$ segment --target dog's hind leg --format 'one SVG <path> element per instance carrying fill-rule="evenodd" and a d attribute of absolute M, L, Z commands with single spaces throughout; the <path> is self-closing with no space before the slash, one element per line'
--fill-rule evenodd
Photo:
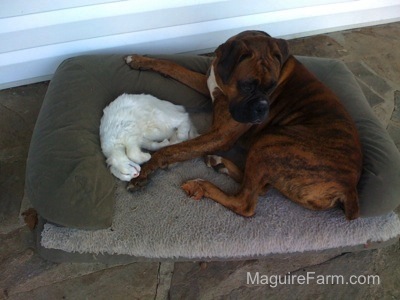
<path fill-rule="evenodd" d="M 269 185 L 267 173 L 268 173 L 268 169 L 264 168 L 263 163 L 265 163 L 263 157 L 254 152 L 250 151 L 247 157 L 244 173 L 234 164 L 225 158 L 223 161 L 226 169 L 237 177 L 238 181 L 241 181 L 241 189 L 234 195 L 228 195 L 212 183 L 200 179 L 190 180 L 182 185 L 182 189 L 190 196 L 197 200 L 201 199 L 203 196 L 212 199 L 236 213 L 242 216 L 249 217 L 254 215 L 258 199 L 259 196 L 265 194 L 270 185 Z M 214 157 L 209 160 L 216 159 Z M 243 180 L 239 180 L 241 176 Z M 216 163 L 218 166 L 218 159 Z"/>
<path fill-rule="evenodd" d="M 196 200 L 200 200 L 203 196 L 209 198 L 217 202 L 241 216 L 250 217 L 254 215 L 259 195 L 263 192 L 264 188 L 259 182 L 243 182 L 241 189 L 236 195 L 228 195 L 212 183 L 201 179 L 196 179 L 185 182 L 181 187 L 188 195 Z"/>
<path fill-rule="evenodd" d="M 245 171 L 242 177 L 241 188 L 235 195 L 228 195 L 212 183 L 199 179 L 192 180 L 188 181 L 182 185 L 182 188 L 188 195 L 197 200 L 201 199 L 203 196 L 212 199 L 236 213 L 242 216 L 249 217 L 254 215 L 257 202 L 260 195 L 265 193 L 267 184 L 265 180 L 263 172 L 255 172 L 254 168 L 257 164 L 247 164 L 245 170 Z M 233 163 L 229 163 L 230 167 L 237 168 Z M 224 161 L 229 162 L 229 160 Z"/>

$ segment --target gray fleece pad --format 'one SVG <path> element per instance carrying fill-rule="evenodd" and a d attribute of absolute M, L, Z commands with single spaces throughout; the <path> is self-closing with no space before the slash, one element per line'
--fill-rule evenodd
<path fill-rule="evenodd" d="M 188 198 L 180 188 L 181 184 L 188 179 L 201 178 L 210 180 L 227 192 L 233 192 L 239 187 L 233 180 L 208 168 L 202 160 L 198 159 L 176 165 L 168 170 L 159 170 L 144 189 L 131 194 L 126 191 L 124 183 L 119 182 L 115 190 L 116 200 L 115 214 L 111 228 L 92 231 L 65 228 L 45 223 L 41 241 L 42 246 L 49 249 L 57 249 L 69 252 L 101 254 L 126 254 L 134 257 L 180 259 L 235 259 L 264 256 L 275 253 L 285 253 L 321 250 L 360 245 L 369 243 L 386 241 L 400 235 L 400 221 L 397 215 L 393 212 L 383 216 L 358 219 L 350 222 L 346 220 L 342 211 L 338 209 L 322 212 L 310 211 L 288 200 L 275 190 L 270 190 L 265 197 L 260 197 L 255 216 L 250 218 L 240 217 L 222 206 L 206 198 L 199 201 Z"/>

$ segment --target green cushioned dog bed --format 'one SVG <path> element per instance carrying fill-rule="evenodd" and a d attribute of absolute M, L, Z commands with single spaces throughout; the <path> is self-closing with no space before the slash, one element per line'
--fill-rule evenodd
<path fill-rule="evenodd" d="M 66 60 L 59 67 L 51 82 L 44 100 L 32 138 L 28 160 L 26 182 L 27 191 L 30 199 L 41 216 L 54 223 L 70 227 L 92 229 L 105 228 L 111 226 L 114 203 L 114 179 L 105 164 L 105 160 L 100 148 L 99 126 L 104 107 L 123 93 L 146 93 L 171 102 L 184 105 L 189 111 L 198 112 L 206 111 L 211 116 L 211 104 L 208 99 L 171 80 L 150 72 L 133 72 L 124 62 L 121 56 L 84 56 Z M 199 71 L 206 70 L 211 60 L 199 57 L 177 57 L 178 61 Z"/>
<path fill-rule="evenodd" d="M 180 83 L 152 72 L 130 70 L 120 55 L 90 55 L 68 59 L 60 65 L 49 86 L 33 135 L 28 158 L 26 176 L 26 186 L 27 196 L 46 224 L 43 229 L 41 247 L 69 252 L 123 254 L 140 257 L 165 258 L 173 257 L 188 258 L 210 257 L 217 258 L 251 257 L 282 252 L 290 248 L 293 252 L 359 245 L 369 240 L 382 241 L 394 238 L 400 233 L 400 221 L 392 211 L 400 204 L 400 155 L 393 142 L 375 116 L 352 75 L 343 63 L 335 60 L 303 57 L 297 58 L 337 94 L 356 122 L 361 138 L 364 155 L 363 173 L 359 185 L 361 218 L 352 222 L 343 221 L 342 213 L 335 209 L 327 212 L 312 212 L 295 205 L 273 190 L 260 200 L 255 217 L 248 219 L 237 216 L 211 201 L 206 200 L 197 202 L 186 197 L 179 187 L 184 180 L 199 177 L 208 178 L 227 189 L 235 190 L 236 186 L 229 178 L 206 168 L 200 159 L 180 164 L 167 170 L 159 170 L 145 189 L 131 194 L 125 191 L 124 185 L 113 177 L 107 168 L 100 146 L 99 126 L 103 108 L 123 93 L 144 93 L 185 106 L 199 132 L 206 131 L 211 122 L 212 107 L 211 101 Z M 206 73 L 212 58 L 197 56 L 170 55 L 160 57 L 169 59 L 198 72 Z M 289 237 L 299 234 L 291 231 L 296 218 L 311 232 L 296 246 L 279 240 L 279 234 Z M 230 235 L 239 235 L 242 229 L 245 236 L 256 235 L 260 245 L 248 245 L 249 249 L 243 249 L 236 244 L 243 243 Z M 332 238 L 329 227 L 335 227 L 338 235 L 345 233 L 349 236 L 335 244 L 320 242 L 317 237 L 328 236 Z M 276 236 L 263 236 L 264 232 L 270 232 L 274 227 Z M 226 229 L 222 220 L 226 221 L 234 231 Z M 213 244 L 216 248 L 204 250 L 206 244 Z M 128 243 L 143 243 L 137 249 Z M 191 249 L 191 245 L 196 239 L 200 242 Z M 176 243 L 187 250 L 183 251 L 175 247 Z M 269 245 L 268 239 L 279 245 Z M 306 229 L 300 226 L 301 233 Z"/>

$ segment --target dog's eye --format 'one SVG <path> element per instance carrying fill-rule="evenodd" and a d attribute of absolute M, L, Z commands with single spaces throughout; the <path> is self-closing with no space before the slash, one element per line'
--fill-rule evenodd
<path fill-rule="evenodd" d="M 266 88 L 265 91 L 268 92 L 272 91 L 277 85 L 277 82 L 276 81 L 272 81 Z"/>
<path fill-rule="evenodd" d="M 258 85 L 258 81 L 256 80 L 250 80 L 248 81 L 244 81 L 239 83 L 239 87 L 242 92 L 247 93 L 251 93 L 255 91 Z"/>
<path fill-rule="evenodd" d="M 246 54 L 242 54 L 239 58 L 238 63 L 239 63 L 252 56 L 251 55 L 250 53 L 244 53 Z"/>
<path fill-rule="evenodd" d="M 281 64 L 282 58 L 281 54 L 276 53 L 275 55 L 274 53 L 274 58 L 278 60 L 279 64 L 280 62 Z"/>

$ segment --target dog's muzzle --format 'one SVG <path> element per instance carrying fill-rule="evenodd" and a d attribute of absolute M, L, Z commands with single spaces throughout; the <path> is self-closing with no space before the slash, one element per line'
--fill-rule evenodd
<path fill-rule="evenodd" d="M 238 103 L 230 105 L 230 112 L 234 120 L 241 123 L 250 123 L 257 124 L 261 123 L 265 119 L 268 114 L 269 110 L 269 104 L 265 98 L 254 98 L 247 101 L 241 101 Z"/>

